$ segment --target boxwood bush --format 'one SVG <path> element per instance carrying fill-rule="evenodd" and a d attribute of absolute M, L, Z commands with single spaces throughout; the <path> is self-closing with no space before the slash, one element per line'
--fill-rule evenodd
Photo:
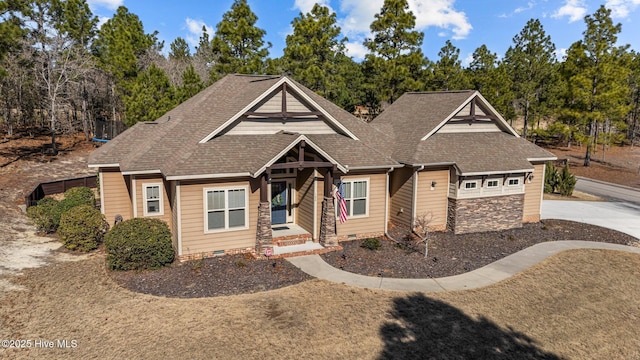
<path fill-rule="evenodd" d="M 58 225 L 54 216 L 54 210 L 59 202 L 52 198 L 45 198 L 38 201 L 37 206 L 32 206 L 27 209 L 27 215 L 33 222 L 37 226 L 38 230 L 48 233 L 55 232 Z"/>
<path fill-rule="evenodd" d="M 103 239 L 104 235 L 108 229 L 108 225 L 100 211 L 89 205 L 79 205 L 65 212 L 61 217 L 58 233 L 60 239 L 65 247 L 70 250 L 89 251 L 96 249 Z"/>
<path fill-rule="evenodd" d="M 107 262 L 110 269 L 117 270 L 152 269 L 156 269 L 173 262 L 175 254 L 172 245 L 171 234 L 167 224 L 161 220 L 150 218 L 132 218 L 116 225 L 106 234 L 104 243 L 107 253 Z"/>
<path fill-rule="evenodd" d="M 80 205 L 87 205 L 91 207 L 95 207 L 95 196 L 92 190 L 87 187 L 76 187 L 68 190 L 64 193 L 64 199 L 60 201 L 50 198 L 45 198 L 39 201 L 36 206 L 29 207 L 27 213 L 39 230 L 48 233 L 55 232 L 60 224 L 61 216 L 73 208 Z"/>

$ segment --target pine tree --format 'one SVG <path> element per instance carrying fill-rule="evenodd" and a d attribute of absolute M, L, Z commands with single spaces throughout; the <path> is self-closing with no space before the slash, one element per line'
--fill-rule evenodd
<path fill-rule="evenodd" d="M 162 70 L 153 64 L 145 71 L 139 72 L 135 80 L 131 85 L 131 91 L 124 97 L 125 109 L 125 122 L 129 127 L 140 121 L 150 121 L 155 120 L 171 109 L 176 105 L 175 90 L 171 85 L 169 80 Z"/>
<path fill-rule="evenodd" d="M 92 51 L 98 61 L 98 65 L 112 77 L 111 96 L 112 117 L 115 121 L 120 107 L 118 103 L 122 102 L 125 108 L 130 107 L 126 102 L 132 98 L 135 84 L 138 80 L 138 74 L 143 70 L 138 61 L 156 44 L 155 34 L 145 34 L 143 25 L 137 15 L 130 13 L 126 7 L 120 6 L 112 18 L 102 25 L 95 40 L 92 45 Z M 135 119 L 124 120 L 128 123 L 135 123 Z M 125 115 L 132 112 L 125 110 Z"/>
<path fill-rule="evenodd" d="M 448 39 L 438 54 L 440 59 L 434 64 L 433 71 L 433 77 L 429 86 L 434 90 L 462 90 L 470 88 L 470 83 L 462 67 L 461 62 L 459 59 L 460 50 L 451 43 Z"/>
<path fill-rule="evenodd" d="M 554 109 L 556 102 L 554 97 L 556 93 L 552 88 L 558 81 L 554 66 L 555 62 L 555 46 L 538 19 L 530 19 L 521 32 L 513 38 L 514 45 L 507 50 L 504 60 L 511 78 L 518 111 L 523 116 L 524 122 L 522 134 L 526 139 L 528 127 L 532 120 L 549 115 Z"/>
<path fill-rule="evenodd" d="M 26 7 L 24 3 L 20 1 L 0 0 L 0 80 L 3 76 L 7 76 L 2 63 L 7 53 L 13 49 L 19 47 L 20 39 L 25 35 L 25 31 L 21 18 L 20 13 L 26 9 Z"/>
<path fill-rule="evenodd" d="M 301 14 L 292 21 L 293 33 L 286 38 L 286 45 L 282 60 L 287 72 L 304 85 L 324 97 L 334 102 L 338 99 L 346 85 L 339 71 L 340 66 L 339 61 L 345 50 L 344 44 L 345 38 L 339 39 L 341 28 L 337 26 L 336 13 L 330 13 L 327 7 L 315 4 L 310 13 Z"/>
<path fill-rule="evenodd" d="M 130 13 L 126 7 L 120 6 L 117 10 L 115 15 L 104 24 L 101 27 L 93 44 L 93 51 L 101 67 L 114 76 L 118 83 L 136 78 L 139 72 L 138 59 L 155 44 L 154 35 L 145 34 L 143 25 L 137 15 Z"/>
<path fill-rule="evenodd" d="M 421 81 L 425 60 L 420 48 L 425 34 L 414 30 L 416 18 L 409 9 L 407 0 L 385 0 L 380 12 L 375 15 L 375 19 L 370 26 L 373 37 L 363 42 L 369 51 L 364 60 L 363 67 L 368 82 L 365 90 L 371 106 L 378 105 L 382 102 L 392 103 L 406 91 L 420 90 L 424 86 Z"/>
<path fill-rule="evenodd" d="M 616 125 L 619 129 L 625 127 L 624 121 L 631 108 L 628 104 L 628 97 L 630 92 L 628 80 L 630 75 L 629 64 L 629 57 L 626 51 L 627 46 L 617 47 L 617 35 L 621 30 L 621 24 L 614 24 L 611 18 L 611 11 L 602 6 L 592 15 L 588 15 L 584 18 L 587 28 L 583 33 L 584 39 L 571 45 L 569 49 L 563 70 L 567 81 L 567 99 L 568 109 L 563 114 L 563 120 L 573 123 L 583 128 L 587 145 L 585 155 L 584 166 L 589 166 L 593 147 L 597 144 L 598 130 L 602 124 Z"/>
<path fill-rule="evenodd" d="M 175 60 L 181 62 L 188 62 L 191 58 L 189 46 L 185 39 L 178 37 L 170 44 L 169 60 Z"/>
<path fill-rule="evenodd" d="M 193 65 L 189 65 L 184 72 L 182 76 L 182 86 L 177 89 L 177 103 L 180 103 L 194 96 L 204 88 L 204 85 L 200 77 L 196 72 Z"/>
<path fill-rule="evenodd" d="M 222 21 L 217 24 L 215 34 L 212 40 L 212 48 L 215 64 L 211 72 L 211 78 L 215 80 L 227 74 L 235 73 L 248 74 L 262 74 L 265 69 L 265 60 L 268 55 L 268 48 L 272 46 L 269 42 L 266 47 L 263 38 L 266 31 L 255 26 L 258 18 L 251 10 L 246 0 L 235 0 L 230 10 L 223 15 Z"/>
<path fill-rule="evenodd" d="M 483 95 L 496 109 L 504 118 L 509 120 L 515 117 L 512 101 L 513 97 L 511 80 L 508 75 L 505 64 L 498 61 L 497 55 L 492 53 L 484 44 L 476 49 L 472 55 L 472 60 L 468 68 L 469 78 L 473 89 L 480 91 Z"/>

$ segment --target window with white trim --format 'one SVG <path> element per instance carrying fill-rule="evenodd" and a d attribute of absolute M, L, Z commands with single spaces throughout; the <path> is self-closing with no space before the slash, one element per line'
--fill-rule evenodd
<path fill-rule="evenodd" d="M 495 188 L 499 187 L 499 181 L 497 180 L 488 180 L 487 183 L 487 188 Z"/>
<path fill-rule="evenodd" d="M 472 190 L 477 188 L 477 181 L 469 181 L 465 182 L 465 190 Z"/>
<path fill-rule="evenodd" d="M 508 181 L 508 185 L 511 186 L 516 186 L 520 185 L 520 179 L 518 178 L 510 178 Z"/>
<path fill-rule="evenodd" d="M 364 179 L 362 180 L 353 180 L 343 181 L 345 202 L 346 200 L 347 217 L 368 216 L 368 207 L 369 179 Z M 339 204 L 336 207 L 336 212 L 339 218 L 340 209 Z"/>
<path fill-rule="evenodd" d="M 248 219 L 247 202 L 248 192 L 246 186 L 239 188 L 228 188 L 204 189 L 205 195 L 205 231 L 215 231 L 224 230 L 243 229 L 247 228 Z"/>
<path fill-rule="evenodd" d="M 148 183 L 143 185 L 144 216 L 155 216 L 164 214 L 162 191 L 162 183 Z"/>

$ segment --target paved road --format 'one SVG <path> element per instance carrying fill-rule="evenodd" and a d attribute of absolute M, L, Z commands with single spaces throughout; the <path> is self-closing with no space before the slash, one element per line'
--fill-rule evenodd
<path fill-rule="evenodd" d="M 601 181 L 580 177 L 579 176 L 576 185 L 575 190 L 586 193 L 595 195 L 606 198 L 610 200 L 615 200 L 628 202 L 640 205 L 640 189 L 633 188 Z"/>

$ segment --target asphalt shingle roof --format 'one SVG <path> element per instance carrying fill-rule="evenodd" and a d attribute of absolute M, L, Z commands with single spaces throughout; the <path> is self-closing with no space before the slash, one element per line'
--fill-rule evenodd
<path fill-rule="evenodd" d="M 283 78 L 278 76 L 229 75 L 178 106 L 152 123 L 139 123 L 92 153 L 88 162 L 93 165 L 118 164 L 123 172 L 159 170 L 166 176 L 249 173 L 253 174 L 266 163 L 297 139 L 298 134 L 244 135 L 220 135 L 204 143 L 199 142 L 224 124 Z M 372 140 L 383 136 L 377 130 L 301 85 L 289 80 L 359 139 L 355 140 L 341 134 L 308 136 L 310 140 L 315 143 L 341 164 L 353 167 L 370 166 L 390 167 L 399 165 L 388 156 L 368 145 Z"/>
<path fill-rule="evenodd" d="M 390 106 L 379 116 L 372 121 L 373 126 L 395 140 L 391 142 L 380 142 L 382 152 L 402 163 L 416 165 L 443 164 L 455 164 L 462 174 L 505 172 L 533 169 L 530 160 L 555 159 L 555 155 L 525 140 L 507 132 L 441 133 L 436 132 L 426 139 L 420 140 L 433 131 L 475 94 L 475 91 L 451 91 L 444 92 L 406 93 Z M 508 126 L 501 123 L 501 127 Z"/>

